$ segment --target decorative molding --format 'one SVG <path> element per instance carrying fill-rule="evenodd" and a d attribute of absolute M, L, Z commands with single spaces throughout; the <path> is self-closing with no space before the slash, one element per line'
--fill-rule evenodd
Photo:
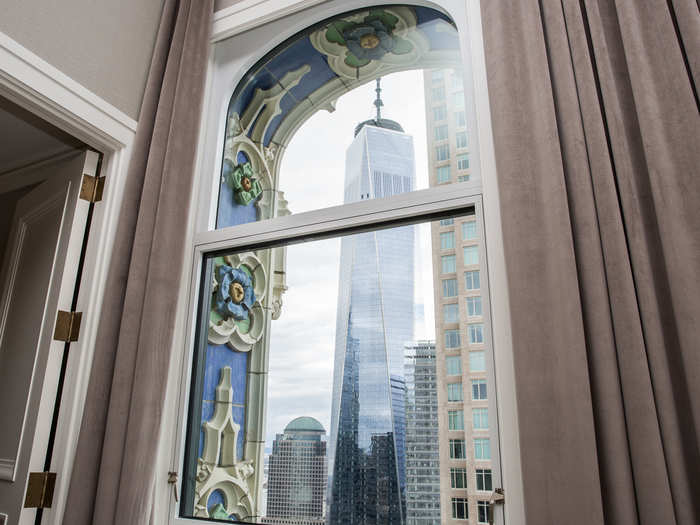
<path fill-rule="evenodd" d="M 4 33 L 0 32 L 0 94 L 25 107 L 29 104 L 30 110 L 89 144 L 95 144 L 95 136 L 113 147 L 125 146 L 131 143 L 137 125 L 136 121 L 51 65 L 21 45 Z"/>
<path fill-rule="evenodd" d="M 0 458 L 0 480 L 14 481 L 15 469 L 16 462 L 13 460 L 4 458 Z"/>

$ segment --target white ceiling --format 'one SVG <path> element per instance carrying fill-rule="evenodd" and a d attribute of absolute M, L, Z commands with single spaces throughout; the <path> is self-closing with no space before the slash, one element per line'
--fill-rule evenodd
<path fill-rule="evenodd" d="M 15 170 L 75 149 L 80 149 L 85 146 L 76 139 L 6 99 L 0 97 L 0 180 Z"/>

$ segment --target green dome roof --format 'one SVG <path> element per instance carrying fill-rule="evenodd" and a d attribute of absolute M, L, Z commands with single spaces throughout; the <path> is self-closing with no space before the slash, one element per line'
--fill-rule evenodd
<path fill-rule="evenodd" d="M 293 420 L 285 427 L 284 432 L 307 431 L 312 431 L 326 433 L 324 428 L 319 421 L 312 417 L 298 417 Z"/>

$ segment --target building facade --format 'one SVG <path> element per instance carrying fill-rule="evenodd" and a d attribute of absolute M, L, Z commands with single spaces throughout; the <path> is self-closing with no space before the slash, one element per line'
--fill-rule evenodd
<path fill-rule="evenodd" d="M 290 422 L 281 434 L 277 434 L 269 460 L 267 483 L 266 523 L 291 523 L 299 525 L 319 524 L 324 522 L 324 502 L 327 474 L 327 464 L 325 430 L 317 420 L 311 417 L 298 417 Z"/>
<path fill-rule="evenodd" d="M 438 418 L 438 407 L 436 381 L 436 354 L 434 341 L 419 341 L 405 345 L 404 375 L 406 388 L 406 525 L 440 525 L 440 490 L 439 431 L 435 423 Z"/>
<path fill-rule="evenodd" d="M 329 523 L 338 524 L 370 523 L 401 524 L 405 513 L 405 490 L 404 457 L 405 425 L 403 367 L 403 344 L 413 339 L 414 265 L 414 227 L 407 226 L 343 237 L 341 241 L 340 270 L 331 423 L 329 498 Z M 378 107 L 378 117 L 357 126 L 354 139 L 346 154 L 345 203 L 390 196 L 411 191 L 415 180 L 413 141 L 396 122 L 381 118 L 379 111 L 381 100 L 374 102 Z"/>
<path fill-rule="evenodd" d="M 442 523 L 488 523 L 486 502 L 492 489 L 491 444 L 489 434 L 488 395 L 492 392 L 486 376 L 485 321 L 483 315 L 481 257 L 483 224 L 474 214 L 433 222 L 431 228 L 433 249 L 434 287 L 436 315 L 436 359 L 440 462 L 440 486 Z M 471 180 L 470 148 L 461 71 L 447 70 L 426 71 L 424 77 L 430 186 L 458 183 Z"/>

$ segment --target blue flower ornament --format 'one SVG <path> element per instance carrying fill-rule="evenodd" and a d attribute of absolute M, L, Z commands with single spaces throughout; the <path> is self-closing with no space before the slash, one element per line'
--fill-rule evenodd
<path fill-rule="evenodd" d="M 252 279 L 242 270 L 223 264 L 216 268 L 215 272 L 217 280 L 219 284 L 215 296 L 215 307 L 217 312 L 224 318 L 232 317 L 238 320 L 248 320 L 250 311 L 256 299 L 253 287 Z"/>

